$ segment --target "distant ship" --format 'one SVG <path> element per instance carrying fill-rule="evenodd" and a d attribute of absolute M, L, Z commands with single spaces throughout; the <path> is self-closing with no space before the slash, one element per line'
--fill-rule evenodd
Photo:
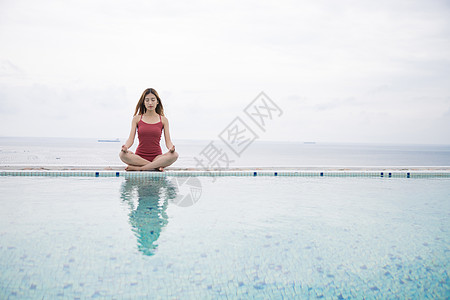
<path fill-rule="evenodd" d="M 316 144 L 316 142 L 311 142 L 308 141 L 304 142 L 304 144 Z"/>
<path fill-rule="evenodd" d="M 117 139 L 98 139 L 98 142 L 120 142 L 119 138 L 115 138 Z"/>

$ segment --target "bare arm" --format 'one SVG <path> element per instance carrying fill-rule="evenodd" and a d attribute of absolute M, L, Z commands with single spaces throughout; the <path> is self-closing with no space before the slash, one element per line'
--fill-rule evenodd
<path fill-rule="evenodd" d="M 122 151 L 127 152 L 129 148 L 133 145 L 135 138 L 136 131 L 137 125 L 137 121 L 139 118 L 139 116 L 137 115 L 133 117 L 131 126 L 131 130 L 128 138 L 124 145 L 122 145 Z"/>
<path fill-rule="evenodd" d="M 164 132 L 165 142 L 167 149 L 168 149 L 172 152 L 176 151 L 175 150 L 175 148 L 171 140 L 170 136 L 169 127 L 169 123 L 167 118 L 166 117 L 162 117 L 163 124 L 164 128 Z"/>

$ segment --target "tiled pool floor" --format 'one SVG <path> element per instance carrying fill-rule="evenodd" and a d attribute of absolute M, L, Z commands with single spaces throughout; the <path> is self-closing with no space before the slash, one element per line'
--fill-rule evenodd
<path fill-rule="evenodd" d="M 0 269 L 0 299 L 104 298 L 117 299 L 142 298 L 335 298 L 450 298 L 449 277 L 449 179 L 445 178 L 334 178 L 304 177 L 236 177 L 201 178 L 201 198 L 190 207 L 180 207 L 173 202 L 177 195 L 189 192 L 189 186 L 176 187 L 170 178 L 80 177 L 0 177 Z"/>

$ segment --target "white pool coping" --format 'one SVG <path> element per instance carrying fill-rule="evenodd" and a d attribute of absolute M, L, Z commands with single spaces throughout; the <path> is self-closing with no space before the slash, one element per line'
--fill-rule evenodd
<path fill-rule="evenodd" d="M 303 165 L 301 166 L 232 166 L 228 168 L 210 168 L 206 169 L 195 167 L 183 167 L 171 166 L 166 168 L 167 171 L 238 171 L 261 170 L 269 170 L 267 171 L 279 170 L 290 171 L 288 170 L 303 171 L 316 171 L 320 170 L 335 171 L 381 171 L 385 170 L 410 171 L 423 171 L 427 170 L 434 171 L 450 171 L 450 166 L 349 166 L 341 165 L 337 166 L 319 165 Z M 0 165 L 0 171 L 7 170 L 13 170 L 17 171 L 22 170 L 75 170 L 86 171 L 90 170 L 103 171 L 124 171 L 126 166 L 127 165 L 61 165 L 27 164 L 12 164 L 8 165 Z"/>
<path fill-rule="evenodd" d="M 183 168 L 169 167 L 163 172 L 152 171 L 132 172 L 125 171 L 123 166 L 119 167 L 91 166 L 12 166 L 6 167 L 0 166 L 0 176 L 28 176 L 51 177 L 121 177 L 132 178 L 136 177 L 140 178 L 167 177 L 219 177 L 224 176 L 245 177 L 268 176 L 274 177 L 278 176 L 301 177 L 367 177 L 390 178 L 450 178 L 450 167 L 446 166 L 437 167 L 433 166 L 353 166 L 349 167 L 343 166 L 319 166 L 285 167 L 236 167 L 225 169 L 213 169 Z"/>

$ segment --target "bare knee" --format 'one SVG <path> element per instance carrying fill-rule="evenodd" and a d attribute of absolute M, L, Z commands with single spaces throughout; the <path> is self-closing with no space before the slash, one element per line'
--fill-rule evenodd
<path fill-rule="evenodd" d="M 172 154 L 176 161 L 178 159 L 179 155 L 177 152 L 173 152 Z"/>
<path fill-rule="evenodd" d="M 120 151 L 119 156 L 120 159 L 124 162 L 125 162 L 126 158 L 128 155 L 129 154 L 122 151 Z"/>

